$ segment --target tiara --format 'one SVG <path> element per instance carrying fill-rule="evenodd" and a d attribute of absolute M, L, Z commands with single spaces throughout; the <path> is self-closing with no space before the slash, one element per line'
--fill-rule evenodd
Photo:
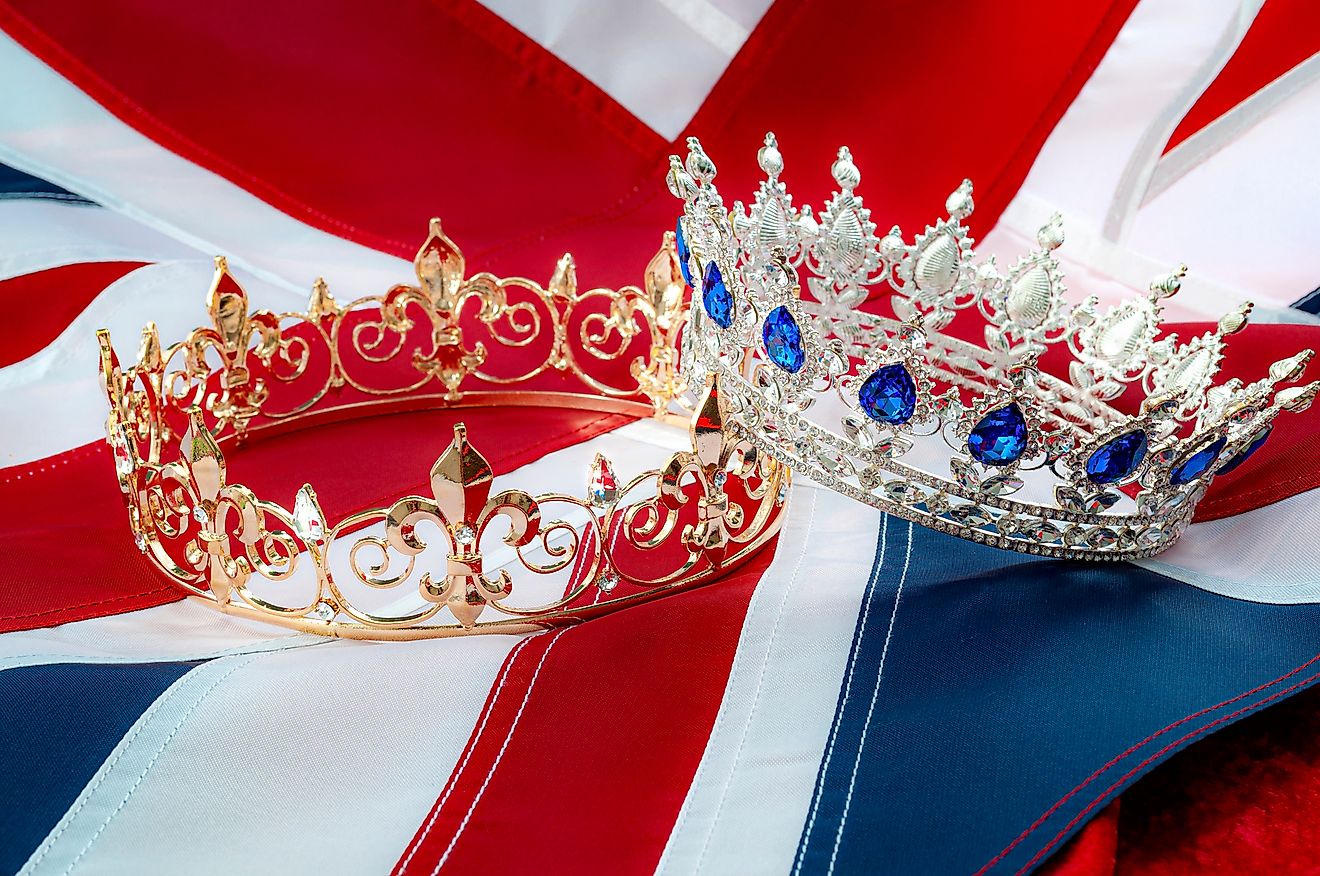
<path fill-rule="evenodd" d="M 229 478 L 226 454 L 267 434 L 322 422 L 395 411 L 496 405 L 557 406 L 674 420 L 674 400 L 688 389 L 676 369 L 678 337 L 689 316 L 672 233 L 646 269 L 644 288 L 578 290 L 572 257 L 564 255 L 546 288 L 530 280 L 479 273 L 467 278 L 462 253 L 434 221 L 414 263 L 418 282 L 340 305 L 318 279 L 305 312 L 250 311 L 246 294 L 220 257 L 206 301 L 211 323 L 163 349 L 154 323 L 146 325 L 136 363 L 122 368 L 106 331 L 99 331 L 102 376 L 109 407 L 107 434 L 135 543 L 152 565 L 188 595 L 230 614 L 270 621 L 305 632 L 357 638 L 408 639 L 472 632 L 518 632 L 576 622 L 711 580 L 765 547 L 781 525 L 789 475 L 784 467 L 723 427 L 727 409 L 716 376 L 702 382 L 688 422 L 692 448 L 673 453 L 662 467 L 624 477 L 599 453 L 584 476 L 582 495 L 493 489 L 491 465 L 471 443 L 461 422 L 429 472 L 429 495 L 409 495 L 329 521 L 311 484 L 300 487 L 289 505 L 275 504 Z M 517 592 L 507 567 L 522 566 Z"/>
<path fill-rule="evenodd" d="M 730 408 L 725 423 L 757 447 L 826 486 L 900 517 L 982 543 L 1039 555 L 1092 559 L 1138 558 L 1161 552 L 1177 540 L 1214 475 L 1239 467 L 1267 438 L 1276 415 L 1309 407 L 1320 383 L 1275 389 L 1300 378 L 1313 353 L 1309 350 L 1276 362 L 1259 381 L 1214 383 L 1227 338 L 1247 325 L 1250 303 L 1222 317 L 1214 329 L 1180 344 L 1176 334 L 1160 334 L 1161 302 L 1179 290 L 1186 266 L 1151 284 L 1149 292 L 1102 309 L 1096 297 L 1070 308 L 1056 251 L 1065 237 L 1057 213 L 1037 233 L 1038 248 L 1001 271 L 992 257 L 977 264 L 964 220 L 973 212 L 972 185 L 966 180 L 946 199 L 946 215 L 908 243 L 897 226 L 881 237 L 856 190 L 861 174 L 845 147 L 830 168 L 838 188 L 819 213 L 797 206 L 780 178 L 784 161 L 772 133 L 757 154 L 765 176 L 750 205 L 726 209 L 713 183 L 717 169 L 694 137 L 684 162 L 672 155 L 666 183 L 685 206 L 676 230 L 682 276 L 700 295 L 682 346 L 682 372 L 694 381 L 717 375 Z M 858 309 L 880 283 L 888 286 L 891 317 Z M 1038 363 L 1046 353 L 1072 360 L 1052 374 Z M 975 311 L 978 322 L 954 316 Z"/>

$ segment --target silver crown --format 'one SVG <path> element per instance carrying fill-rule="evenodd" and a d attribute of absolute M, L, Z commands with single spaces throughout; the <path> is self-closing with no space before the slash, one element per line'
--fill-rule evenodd
<path fill-rule="evenodd" d="M 694 137 L 685 162 L 672 155 L 666 182 L 685 207 L 677 229 L 682 268 L 697 301 L 684 341 L 682 366 L 696 383 L 716 373 L 731 408 L 725 421 L 766 452 L 830 488 L 909 520 L 1000 548 L 1066 558 L 1125 559 L 1157 554 L 1178 539 L 1213 477 L 1238 466 L 1264 442 L 1278 413 L 1308 408 L 1320 383 L 1295 386 L 1313 355 L 1309 349 L 1274 363 L 1262 380 L 1215 382 L 1227 337 L 1243 329 L 1252 306 L 1247 302 L 1223 317 L 1214 330 L 1184 342 L 1160 329 L 1162 301 L 1178 291 L 1186 266 L 1152 283 L 1148 292 L 1104 309 L 1094 297 L 1070 307 L 1055 252 L 1065 238 L 1057 213 L 1037 233 L 1038 248 L 1002 271 L 991 257 L 978 264 L 964 220 L 973 213 L 972 184 L 966 180 L 946 199 L 946 215 L 908 242 L 896 226 L 881 237 L 857 190 L 862 175 L 845 147 L 830 170 L 838 188 L 820 212 L 796 206 L 780 178 L 784 161 L 772 133 L 757 155 L 765 177 L 748 208 L 738 201 L 729 212 L 713 184 L 717 169 Z M 1040 355 L 1063 344 L 1072 355 L 1065 380 L 1037 367 Z M 856 309 L 881 283 L 889 287 L 890 317 Z M 944 332 L 963 311 L 979 313 L 984 329 L 972 343 L 974 329 Z M 1131 416 L 1111 404 L 1126 395 Z"/>

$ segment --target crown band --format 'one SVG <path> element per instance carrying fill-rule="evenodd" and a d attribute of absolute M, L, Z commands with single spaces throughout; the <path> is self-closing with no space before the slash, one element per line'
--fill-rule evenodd
<path fill-rule="evenodd" d="M 973 210 L 971 182 L 964 182 L 946 201 L 947 215 L 908 243 L 897 226 L 881 238 L 855 190 L 861 175 L 845 147 L 831 169 L 839 188 L 818 216 L 807 206 L 797 209 L 779 177 L 784 161 L 770 134 L 757 158 L 766 175 L 750 208 L 737 201 L 728 212 L 713 184 L 716 168 L 694 137 L 685 162 L 671 156 L 668 184 L 685 207 L 676 232 L 684 277 L 699 290 L 683 350 L 683 373 L 694 379 L 717 374 L 731 410 L 728 424 L 760 449 L 833 489 L 908 520 L 993 546 L 1041 555 L 1082 559 L 1127 559 L 1152 555 L 1169 547 L 1183 531 L 1214 474 L 1239 466 L 1268 436 L 1275 415 L 1309 407 L 1320 383 L 1279 389 L 1275 385 L 1299 380 L 1312 355 L 1309 350 L 1275 363 L 1261 381 L 1214 384 L 1226 337 L 1246 326 L 1249 303 L 1226 315 L 1214 330 L 1180 345 L 1175 335 L 1159 336 L 1160 301 L 1178 290 L 1185 267 L 1155 282 L 1147 294 L 1101 310 L 1095 298 L 1069 309 L 1055 251 L 1064 240 L 1057 214 L 1038 232 L 1038 248 L 1001 274 L 993 258 L 977 265 L 964 220 Z M 976 311 L 983 321 L 984 346 L 944 332 L 958 314 Z M 1060 344 L 1074 356 L 1066 380 L 1040 370 L 1037 358 Z M 854 309 L 879 285 L 888 287 L 892 318 Z M 1134 385 L 1147 393 L 1138 413 L 1125 415 L 1109 404 Z"/>
<path fill-rule="evenodd" d="M 163 349 L 153 323 L 145 328 L 137 362 L 123 369 L 105 331 L 97 333 L 109 412 L 106 431 L 137 547 L 183 592 L 223 611 L 318 634 L 358 638 L 409 639 L 475 632 L 517 632 L 573 623 L 714 579 L 767 545 L 782 523 L 788 470 L 722 427 L 725 405 L 715 377 L 708 380 L 690 420 L 691 449 L 673 453 L 663 466 L 622 479 L 600 454 L 586 474 L 584 496 L 507 489 L 493 495 L 491 465 L 468 441 L 463 424 L 430 470 L 430 495 L 412 495 L 329 522 L 310 483 L 298 490 L 290 508 L 259 498 L 249 487 L 228 481 L 225 452 L 258 435 L 381 411 L 492 405 L 558 406 L 664 418 L 686 385 L 676 370 L 676 342 L 688 318 L 673 234 L 647 268 L 645 288 L 578 290 L 572 257 L 563 257 L 547 287 L 522 278 L 466 277 L 462 254 L 434 222 L 415 262 L 418 283 L 340 305 L 319 280 L 304 312 L 250 311 L 246 294 L 220 258 L 207 302 L 212 324 Z M 514 599 L 514 564 L 543 579 L 530 603 Z M 499 533 L 503 544 L 486 551 L 487 536 Z M 555 507 L 565 518 L 545 517 Z"/>

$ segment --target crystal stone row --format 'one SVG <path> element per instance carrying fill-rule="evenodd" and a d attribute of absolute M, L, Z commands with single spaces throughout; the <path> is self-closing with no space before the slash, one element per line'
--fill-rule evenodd
<path fill-rule="evenodd" d="M 893 425 L 901 425 L 911 419 L 915 410 L 917 395 L 916 385 L 911 375 L 902 363 L 893 363 L 879 368 L 864 382 L 859 392 L 859 401 L 865 413 L 874 420 Z"/>
<path fill-rule="evenodd" d="M 972 456 L 981 463 L 991 466 L 1005 466 L 1017 461 L 1025 451 L 1027 443 L 1027 426 L 1021 410 L 1015 401 L 987 413 L 973 428 L 967 438 L 967 446 Z"/>

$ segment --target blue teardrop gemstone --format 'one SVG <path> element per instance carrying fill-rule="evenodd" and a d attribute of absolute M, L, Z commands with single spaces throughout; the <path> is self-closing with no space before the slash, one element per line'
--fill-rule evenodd
<path fill-rule="evenodd" d="M 916 404 L 916 385 L 911 375 L 902 363 L 893 363 L 879 368 L 864 382 L 859 392 L 859 401 L 865 413 L 874 420 L 895 425 L 906 423 L 913 415 Z"/>
<path fill-rule="evenodd" d="M 712 261 L 707 265 L 702 286 L 702 301 L 706 314 L 721 328 L 729 328 L 733 322 L 733 299 L 726 286 L 716 263 Z"/>
<path fill-rule="evenodd" d="M 968 450 L 977 461 L 990 466 L 1005 466 L 1017 461 L 1025 451 L 1027 443 L 1027 426 L 1020 407 L 1014 402 L 988 412 L 972 429 L 967 440 Z"/>
<path fill-rule="evenodd" d="M 676 248 L 681 272 L 685 282 L 690 288 L 694 288 L 690 265 L 691 251 L 684 234 L 681 216 L 676 223 Z"/>
<path fill-rule="evenodd" d="M 1087 460 L 1085 468 L 1088 479 L 1094 484 L 1113 484 L 1130 476 L 1140 465 L 1146 456 L 1148 448 L 1148 438 L 1145 432 L 1138 430 L 1121 435 L 1106 443 L 1093 452 Z"/>
<path fill-rule="evenodd" d="M 1224 474 L 1230 472 L 1238 467 L 1243 463 L 1263 445 L 1268 438 L 1272 430 L 1272 425 L 1259 433 L 1246 448 L 1218 469 L 1217 474 Z"/>
<path fill-rule="evenodd" d="M 1224 448 L 1227 440 L 1225 436 L 1221 436 L 1217 440 L 1188 456 L 1173 468 L 1170 474 L 1170 483 L 1176 485 L 1184 485 L 1194 480 L 1210 468 Z"/>
<path fill-rule="evenodd" d="M 793 373 L 800 371 L 805 362 L 805 353 L 802 343 L 800 329 L 793 317 L 786 307 L 781 305 L 773 309 L 766 317 L 763 327 L 763 340 L 769 359 L 783 370 Z"/>

